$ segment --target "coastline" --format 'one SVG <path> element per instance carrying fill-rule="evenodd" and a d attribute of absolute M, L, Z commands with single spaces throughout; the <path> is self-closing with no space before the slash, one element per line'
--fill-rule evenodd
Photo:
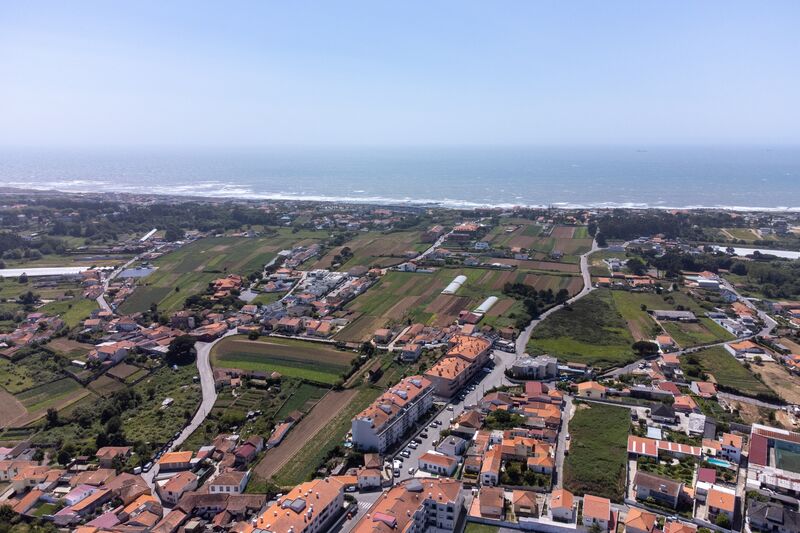
<path fill-rule="evenodd" d="M 465 200 L 413 198 L 397 198 L 378 196 L 341 196 L 307 195 L 295 193 L 257 193 L 238 187 L 226 190 L 222 187 L 215 189 L 206 188 L 199 193 L 193 185 L 171 186 L 172 192 L 163 191 L 133 192 L 136 187 L 82 188 L 63 189 L 50 187 L 19 187 L 15 185 L 0 186 L 0 194 L 48 193 L 54 194 L 150 196 L 156 197 L 222 201 L 247 201 L 251 202 L 266 201 L 322 203 L 335 203 L 355 205 L 391 206 L 413 208 L 434 208 L 454 210 L 505 209 L 521 208 L 526 209 L 546 209 L 571 210 L 581 209 L 600 210 L 623 209 L 634 210 L 697 211 L 704 210 L 742 212 L 800 212 L 800 206 L 780 206 L 772 207 L 754 206 L 690 204 L 686 205 L 664 205 L 635 202 L 600 202 L 582 203 L 558 202 L 534 204 L 515 202 L 484 203 Z M 84 184 L 90 186 L 93 182 L 71 182 L 79 186 Z"/>

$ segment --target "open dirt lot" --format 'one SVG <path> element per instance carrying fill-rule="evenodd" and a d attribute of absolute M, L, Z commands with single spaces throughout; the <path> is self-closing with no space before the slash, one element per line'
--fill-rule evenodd
<path fill-rule="evenodd" d="M 18 419 L 22 418 L 27 412 L 23 405 L 11 394 L 4 390 L 0 389 L 0 402 L 3 407 L 0 411 L 0 427 L 6 427 L 12 425 Z"/>
<path fill-rule="evenodd" d="M 304 418 L 293 428 L 280 445 L 267 451 L 255 469 L 256 475 L 264 479 L 268 479 L 276 473 L 304 447 L 315 440 L 317 433 L 325 430 L 325 426 L 335 417 L 337 413 L 349 403 L 358 393 L 356 389 L 338 391 L 329 391 Z"/>
<path fill-rule="evenodd" d="M 760 375 L 767 386 L 788 402 L 792 404 L 800 404 L 800 377 L 790 373 L 779 364 L 771 362 L 766 362 L 760 365 L 754 364 L 751 367 L 753 372 Z"/>

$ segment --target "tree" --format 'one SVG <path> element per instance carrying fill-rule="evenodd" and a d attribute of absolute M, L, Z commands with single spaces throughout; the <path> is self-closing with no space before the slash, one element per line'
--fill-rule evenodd
<path fill-rule="evenodd" d="M 166 361 L 171 365 L 187 365 L 193 363 L 196 356 L 195 341 L 190 335 L 183 335 L 176 338 L 170 343 L 166 356 Z"/>
<path fill-rule="evenodd" d="M 184 236 L 184 232 L 173 226 L 171 226 L 166 228 L 165 235 L 165 240 L 171 242 L 182 240 Z"/>
<path fill-rule="evenodd" d="M 18 282 L 21 284 L 26 284 L 28 281 L 28 277 L 26 273 L 24 271 L 18 278 Z"/>
<path fill-rule="evenodd" d="M 62 447 L 59 451 L 57 455 L 57 462 L 62 465 L 66 465 L 70 462 L 71 458 L 70 454 L 66 449 Z"/>
<path fill-rule="evenodd" d="M 646 271 L 646 266 L 645 262 L 641 259 L 637 257 L 629 258 L 626 263 L 626 267 L 635 275 L 639 276 L 643 275 Z"/>
<path fill-rule="evenodd" d="M 659 350 L 658 345 L 650 341 L 641 340 L 633 343 L 632 348 L 640 357 L 644 357 L 653 355 L 657 354 Z"/>
<path fill-rule="evenodd" d="M 48 427 L 56 427 L 59 423 L 59 418 L 58 411 L 54 408 L 48 408 L 46 414 L 46 422 Z"/>
<path fill-rule="evenodd" d="M 730 518 L 724 513 L 719 513 L 714 523 L 718 526 L 725 529 L 730 529 Z"/>

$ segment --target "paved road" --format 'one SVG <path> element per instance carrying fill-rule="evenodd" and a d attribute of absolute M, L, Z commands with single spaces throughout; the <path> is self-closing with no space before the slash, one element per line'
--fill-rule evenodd
<path fill-rule="evenodd" d="M 196 362 L 201 386 L 202 400 L 193 418 L 169 447 L 167 451 L 177 450 L 182 444 L 203 422 L 213 407 L 217 397 L 212 368 L 210 364 L 210 353 L 214 345 L 223 338 L 236 333 L 235 329 L 231 330 L 214 342 L 199 342 L 195 343 L 197 354 Z M 155 494 L 155 480 L 158 470 L 157 464 L 148 472 L 141 474 Z"/>
<path fill-rule="evenodd" d="M 590 293 L 594 288 L 591 283 L 591 276 L 588 265 L 588 256 L 599 249 L 595 240 L 593 241 L 591 250 L 580 256 L 580 268 L 584 283 L 584 287 L 580 292 L 563 304 L 558 305 L 542 313 L 539 318 L 534 320 L 521 332 L 516 341 L 516 352 L 517 356 L 522 356 L 525 352 L 527 345 L 534 328 L 551 314 L 561 309 L 568 304 L 572 304 Z"/>
<path fill-rule="evenodd" d="M 555 462 L 555 470 L 556 474 L 555 479 L 554 488 L 562 488 L 564 470 L 563 465 L 565 456 L 565 452 L 568 442 L 566 437 L 569 433 L 568 426 L 573 405 L 573 400 L 572 396 L 564 394 L 564 403 L 562 409 L 562 421 L 561 428 L 558 434 Z"/>
<path fill-rule="evenodd" d="M 107 302 L 105 298 L 105 294 L 111 281 L 132 264 L 140 259 L 139 254 L 123 265 L 112 271 L 103 283 L 103 293 L 95 300 L 102 309 L 109 312 L 113 312 L 112 308 Z"/>
<path fill-rule="evenodd" d="M 500 385 L 511 385 L 505 376 L 504 371 L 513 361 L 516 355 L 498 350 L 493 350 L 494 366 L 491 373 L 480 371 L 476 379 L 481 378 L 476 384 L 475 390 L 468 393 L 463 401 L 453 400 L 433 419 L 429 421 L 436 420 L 442 423 L 434 428 L 425 425 L 424 431 L 428 435 L 416 450 L 411 449 L 410 457 L 404 459 L 400 477 L 395 479 L 395 483 L 413 477 L 408 471 L 411 467 L 416 469 L 419 465 L 419 457 L 426 452 L 434 449 L 436 442 L 440 439 L 440 430 L 448 428 L 451 418 L 455 418 L 463 412 L 466 406 L 476 405 L 488 390 Z M 394 456 L 386 460 L 393 460 L 400 456 Z"/>

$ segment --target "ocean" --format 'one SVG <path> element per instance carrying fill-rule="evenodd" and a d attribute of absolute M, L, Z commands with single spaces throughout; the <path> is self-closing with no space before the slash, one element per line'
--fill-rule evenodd
<path fill-rule="evenodd" d="M 644 147 L 502 147 L 304 148 L 161 150 L 68 150 L 0 149 L 0 186 L 83 192 L 105 191 L 260 199 L 290 199 L 395 204 L 428 204 L 449 207 L 511 206 L 705 208 L 800 210 L 800 147 Z"/>

